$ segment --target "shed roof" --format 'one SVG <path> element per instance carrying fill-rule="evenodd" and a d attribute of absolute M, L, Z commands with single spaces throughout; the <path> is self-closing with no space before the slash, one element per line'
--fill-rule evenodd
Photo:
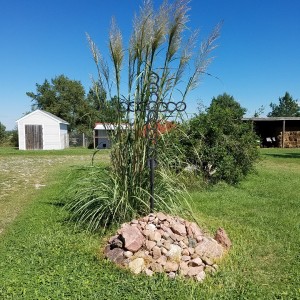
<path fill-rule="evenodd" d="M 59 123 L 65 124 L 68 125 L 70 124 L 66 121 L 60 118 L 49 112 L 38 109 L 22 117 L 15 122 L 18 122 L 26 118 L 31 115 L 36 114 L 38 112 L 39 112 L 45 115 L 46 116 L 50 117 L 50 118 Z"/>
<path fill-rule="evenodd" d="M 255 121 L 259 121 L 257 122 L 262 121 L 300 121 L 300 117 L 251 117 L 249 118 L 243 118 L 243 120 L 248 121 L 246 120 Z"/>
<path fill-rule="evenodd" d="M 116 124 L 108 123 L 96 123 L 94 129 L 95 130 L 114 130 L 118 127 L 117 126 Z M 124 129 L 128 128 L 128 125 L 126 124 L 121 124 L 121 128 Z"/>

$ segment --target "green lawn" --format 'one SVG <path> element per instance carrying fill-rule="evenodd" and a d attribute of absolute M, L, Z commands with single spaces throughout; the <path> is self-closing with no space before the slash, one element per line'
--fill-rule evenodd
<path fill-rule="evenodd" d="M 71 150 L 46 154 L 42 152 L 29 153 L 0 149 L 0 163 L 16 161 L 19 156 L 24 160 L 34 158 L 45 166 L 47 159 L 50 164 L 46 172 L 42 173 L 42 188 L 30 190 L 34 181 L 25 184 L 24 180 L 18 179 L 19 190 L 8 191 L 4 202 L 0 197 L 0 216 L 4 207 L 11 211 L 15 203 L 21 207 L 13 221 L 6 223 L 0 238 L 0 299 L 235 299 L 300 299 L 300 150 L 280 149 L 261 149 L 261 162 L 257 165 L 257 173 L 250 175 L 243 183 L 236 187 L 220 184 L 204 192 L 193 192 L 191 196 L 195 212 L 201 224 L 212 233 L 220 226 L 225 228 L 232 240 L 233 246 L 229 254 L 220 265 L 219 273 L 209 277 L 201 284 L 180 279 L 170 280 L 162 276 L 147 277 L 143 275 L 135 276 L 125 270 L 121 270 L 103 259 L 100 249 L 103 238 L 96 234 L 90 234 L 74 229 L 72 225 L 65 221 L 66 214 L 61 205 L 61 198 L 66 188 L 77 174 L 79 166 L 90 164 L 91 150 Z M 107 163 L 108 157 L 107 152 L 97 153 L 97 162 Z M 13 175 L 1 173 L 0 183 Z M 41 172 L 46 168 L 42 167 L 35 172 Z M 27 198 L 23 203 L 20 198 Z"/>

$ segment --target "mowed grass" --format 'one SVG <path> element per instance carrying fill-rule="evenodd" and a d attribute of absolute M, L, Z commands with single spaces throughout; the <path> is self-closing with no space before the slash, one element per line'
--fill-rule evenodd
<path fill-rule="evenodd" d="M 90 234 L 75 228 L 65 221 L 67 215 L 61 204 L 66 189 L 80 172 L 80 159 L 53 168 L 46 176 L 48 185 L 35 191 L 33 197 L 23 208 L 16 219 L 7 227 L 0 237 L 0 299 L 300 299 L 300 150 L 280 149 L 261 149 L 261 158 L 256 173 L 250 175 L 243 183 L 234 187 L 223 184 L 218 185 L 205 191 L 191 193 L 191 198 L 196 215 L 203 226 L 212 233 L 220 226 L 225 228 L 233 242 L 233 246 L 229 253 L 221 263 L 217 275 L 206 277 L 204 284 L 180 279 L 170 280 L 163 275 L 148 277 L 143 275 L 135 276 L 125 270 L 120 269 L 103 259 L 101 251 L 105 238 L 95 234 Z M 103 164 L 107 163 L 106 155 L 99 154 L 97 161 Z M 9 160 L 13 154 L 4 154 Z M 79 167 L 73 167 L 79 163 Z"/>
<path fill-rule="evenodd" d="M 41 189 L 48 185 L 49 176 L 53 170 L 63 170 L 72 168 L 72 166 L 85 165 L 91 164 L 91 160 L 94 150 L 79 148 L 73 148 L 57 151 L 22 151 L 12 148 L 0 148 L 0 234 L 4 231 L 7 226 L 11 223 L 38 192 Z M 101 151 L 101 160 L 109 162 L 109 155 L 107 151 Z M 98 153 L 95 159 L 96 163 L 99 157 Z"/>

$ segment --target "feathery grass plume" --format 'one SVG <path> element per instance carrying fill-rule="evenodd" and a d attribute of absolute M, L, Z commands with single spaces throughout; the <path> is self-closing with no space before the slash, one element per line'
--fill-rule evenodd
<path fill-rule="evenodd" d="M 208 66 L 211 62 L 213 58 L 209 56 L 212 51 L 217 47 L 215 43 L 218 38 L 219 38 L 221 29 L 223 22 L 220 22 L 214 29 L 210 35 L 206 40 L 202 42 L 197 56 L 195 62 L 195 69 L 193 74 L 190 79 L 189 83 L 186 90 L 186 93 L 191 90 L 196 88 L 198 85 L 200 76 L 204 74 L 206 71 Z"/>
<path fill-rule="evenodd" d="M 124 54 L 123 46 L 122 41 L 122 35 L 118 27 L 114 18 L 113 17 L 109 36 L 109 45 L 110 53 L 114 68 L 115 72 L 115 78 L 116 82 L 117 94 L 118 100 L 120 97 L 120 76 L 122 65 Z"/>
<path fill-rule="evenodd" d="M 101 171 L 92 170 L 90 176 L 77 187 L 78 192 L 69 206 L 76 220 L 88 223 L 91 229 L 96 229 L 100 226 L 106 226 L 111 223 L 127 221 L 133 217 L 149 213 L 149 196 L 150 185 L 148 163 L 149 147 L 155 146 L 157 142 L 146 138 L 147 127 L 156 128 L 161 119 L 166 120 L 167 116 L 161 112 L 165 106 L 164 101 L 173 101 L 173 93 L 179 89 L 184 101 L 188 91 L 195 87 L 200 75 L 205 71 L 210 59 L 209 54 L 214 47 L 214 43 L 219 33 L 217 29 L 207 41 L 203 43 L 190 78 L 187 83 L 183 83 L 188 64 L 193 60 L 193 52 L 197 34 L 192 32 L 190 39 L 186 39 L 189 7 L 189 0 L 177 0 L 170 4 L 165 0 L 157 11 L 153 7 L 153 1 L 145 0 L 143 5 L 133 19 L 133 30 L 130 38 L 127 52 L 128 56 L 128 91 L 125 98 L 121 93 L 121 76 L 125 52 L 123 46 L 122 35 L 113 18 L 109 38 L 109 46 L 111 61 L 111 65 L 107 65 L 93 41 L 87 35 L 93 57 L 98 70 L 99 86 L 107 89 L 106 94 L 110 94 L 113 83 L 119 105 L 118 117 L 115 124 L 105 124 L 106 128 L 109 132 L 112 144 L 111 155 L 111 164 L 109 172 L 101 175 Z M 186 192 L 181 183 L 181 179 L 172 170 L 173 158 L 160 155 L 158 165 L 155 171 L 155 209 L 174 213 L 182 208 Z M 151 99 L 153 83 L 150 82 L 154 71 L 160 77 L 157 84 L 156 99 Z M 156 117 L 148 124 L 144 124 L 148 117 L 150 105 L 152 109 L 151 114 Z M 163 137 L 157 132 L 155 139 L 159 139 L 163 142 Z M 108 69 L 113 69 L 114 79 L 110 78 L 111 73 Z M 162 147 L 173 147 L 166 144 Z M 95 94 L 100 89 L 95 88 Z M 124 119 L 124 109 L 126 114 Z"/>

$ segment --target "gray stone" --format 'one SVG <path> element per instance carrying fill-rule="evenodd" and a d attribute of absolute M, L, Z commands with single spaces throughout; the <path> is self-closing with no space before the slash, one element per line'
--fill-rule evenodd
<path fill-rule="evenodd" d="M 152 233 L 154 232 L 150 230 L 144 230 L 143 229 L 142 234 L 147 237 Z"/>
<path fill-rule="evenodd" d="M 104 252 L 105 257 L 107 257 L 107 253 L 111 251 L 112 250 L 109 244 L 107 246 L 106 244 L 106 248 L 105 246 L 103 253 Z"/>
<path fill-rule="evenodd" d="M 197 241 L 193 238 L 189 238 L 188 241 L 188 247 L 191 248 L 195 248 L 197 244 Z"/>
<path fill-rule="evenodd" d="M 108 242 L 110 244 L 116 239 L 117 239 L 119 235 L 115 235 L 111 237 Z"/>
<path fill-rule="evenodd" d="M 153 240 L 157 242 L 161 240 L 161 235 L 159 231 L 155 231 L 154 234 Z"/>
<path fill-rule="evenodd" d="M 147 255 L 143 249 L 142 249 L 138 251 L 134 254 L 134 258 L 145 258 L 146 254 Z"/>
<path fill-rule="evenodd" d="M 122 264 L 124 260 L 124 251 L 122 249 L 118 248 L 114 248 L 106 253 L 106 257 L 113 262 L 117 264 Z"/>
<path fill-rule="evenodd" d="M 176 234 L 175 235 L 176 241 L 181 242 L 183 241 L 184 237 L 180 235 Z"/>
<path fill-rule="evenodd" d="M 170 279 L 175 279 L 176 275 L 176 273 L 174 272 L 170 272 L 169 271 L 168 276 Z"/>
<path fill-rule="evenodd" d="M 118 238 L 114 238 L 116 239 L 112 240 L 111 244 L 111 248 L 123 248 L 123 242 Z"/>
<path fill-rule="evenodd" d="M 162 240 L 160 240 L 156 242 L 156 245 L 159 247 L 163 247 L 163 243 Z"/>
<path fill-rule="evenodd" d="M 164 247 L 168 250 L 170 250 L 171 242 L 168 240 L 167 239 L 164 243 Z"/>
<path fill-rule="evenodd" d="M 198 243 L 202 241 L 203 241 L 204 237 L 203 235 L 198 235 L 197 237 L 196 235 L 196 240 Z"/>
<path fill-rule="evenodd" d="M 146 216 L 142 218 L 142 222 L 143 221 L 146 223 L 148 223 L 149 219 L 149 216 Z"/>
<path fill-rule="evenodd" d="M 182 241 L 180 241 L 179 244 L 180 245 L 182 249 L 184 249 L 188 248 L 186 244 Z"/>

